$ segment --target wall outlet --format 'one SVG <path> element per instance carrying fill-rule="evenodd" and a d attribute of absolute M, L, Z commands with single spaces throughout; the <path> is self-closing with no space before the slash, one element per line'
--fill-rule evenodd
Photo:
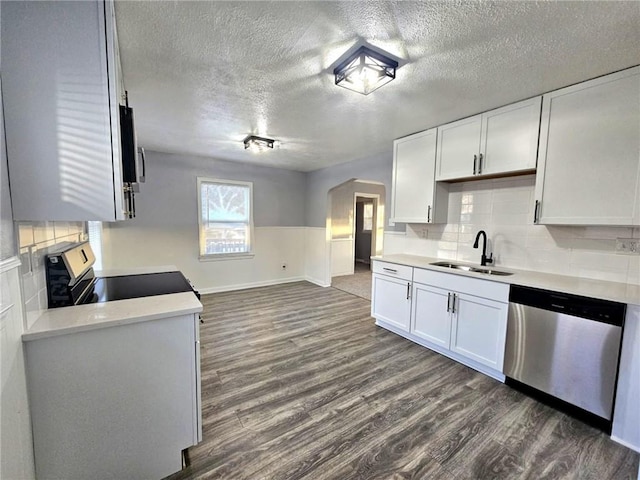
<path fill-rule="evenodd" d="M 616 253 L 621 254 L 640 255 L 640 239 L 624 238 L 616 238 Z"/>

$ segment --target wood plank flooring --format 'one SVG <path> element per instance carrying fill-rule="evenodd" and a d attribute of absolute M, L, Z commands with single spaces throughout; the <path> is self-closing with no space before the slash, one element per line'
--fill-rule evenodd
<path fill-rule="evenodd" d="M 170 479 L 443 479 L 637 479 L 639 455 L 611 441 L 606 435 L 523 395 L 498 382 L 374 325 L 368 301 L 333 288 L 323 288 L 304 282 L 203 296 L 205 322 L 201 329 L 202 360 L 203 442 L 189 450 L 191 465 Z"/>

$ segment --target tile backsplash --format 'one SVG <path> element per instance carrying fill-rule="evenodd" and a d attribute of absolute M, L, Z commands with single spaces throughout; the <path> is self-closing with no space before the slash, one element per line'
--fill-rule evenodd
<path fill-rule="evenodd" d="M 455 183 L 449 186 L 449 200 L 448 223 L 439 225 L 408 224 L 406 230 L 406 236 L 387 235 L 385 239 L 385 253 L 407 253 L 475 263 L 479 263 L 481 251 L 472 247 L 478 230 L 486 230 L 489 239 L 487 252 L 493 252 L 495 265 L 551 273 L 635 284 L 640 284 L 640 255 L 615 254 L 616 238 L 640 238 L 640 228 L 626 227 L 556 226 L 533 225 L 533 215 L 535 175 L 528 175 L 520 177 Z"/>
<path fill-rule="evenodd" d="M 62 243 L 82 241 L 86 236 L 86 222 L 19 222 L 17 225 L 23 289 L 23 295 L 25 303 L 26 321 L 25 329 L 29 328 L 47 307 L 47 299 L 45 278 L 44 259 L 45 255 L 60 248 Z"/>

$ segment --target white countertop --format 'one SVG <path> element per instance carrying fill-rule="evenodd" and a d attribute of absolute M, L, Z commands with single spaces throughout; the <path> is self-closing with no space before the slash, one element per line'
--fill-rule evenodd
<path fill-rule="evenodd" d="M 483 279 L 497 282 L 531 287 L 613 301 L 630 304 L 640 305 L 640 285 L 613 282 L 522 270 L 501 267 L 487 266 L 487 268 L 514 273 L 508 276 L 488 275 L 480 273 L 469 272 L 431 265 L 431 263 L 444 261 L 459 264 L 477 267 L 480 265 L 450 260 L 403 254 L 391 254 L 393 255 L 373 256 L 371 260 L 377 260 L 447 273 Z"/>
<path fill-rule="evenodd" d="M 191 291 L 171 294 L 65 307 L 46 310 L 22 336 L 22 341 L 30 341 L 49 337 L 147 321 L 201 312 L 203 308 L 201 303 Z M 101 272 L 101 276 L 115 276 L 127 274 L 158 273 L 178 270 L 174 267 L 166 266 L 123 271 Z"/>

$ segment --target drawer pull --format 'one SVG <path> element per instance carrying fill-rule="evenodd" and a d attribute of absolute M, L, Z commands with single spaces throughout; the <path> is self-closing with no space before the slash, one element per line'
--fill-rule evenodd
<path fill-rule="evenodd" d="M 447 310 L 445 311 L 450 312 L 451 293 L 449 292 L 448 292 L 447 309 Z"/>
<path fill-rule="evenodd" d="M 397 273 L 399 272 L 395 269 L 387 268 L 388 267 L 383 267 L 383 270 L 388 272 Z"/>
<path fill-rule="evenodd" d="M 407 294 L 406 299 L 409 300 L 410 298 L 410 290 L 411 284 L 409 281 L 407 284 Z"/>
<path fill-rule="evenodd" d="M 455 314 L 456 312 L 456 296 L 457 296 L 454 292 L 453 297 L 453 301 L 451 311 L 452 314 Z"/>

